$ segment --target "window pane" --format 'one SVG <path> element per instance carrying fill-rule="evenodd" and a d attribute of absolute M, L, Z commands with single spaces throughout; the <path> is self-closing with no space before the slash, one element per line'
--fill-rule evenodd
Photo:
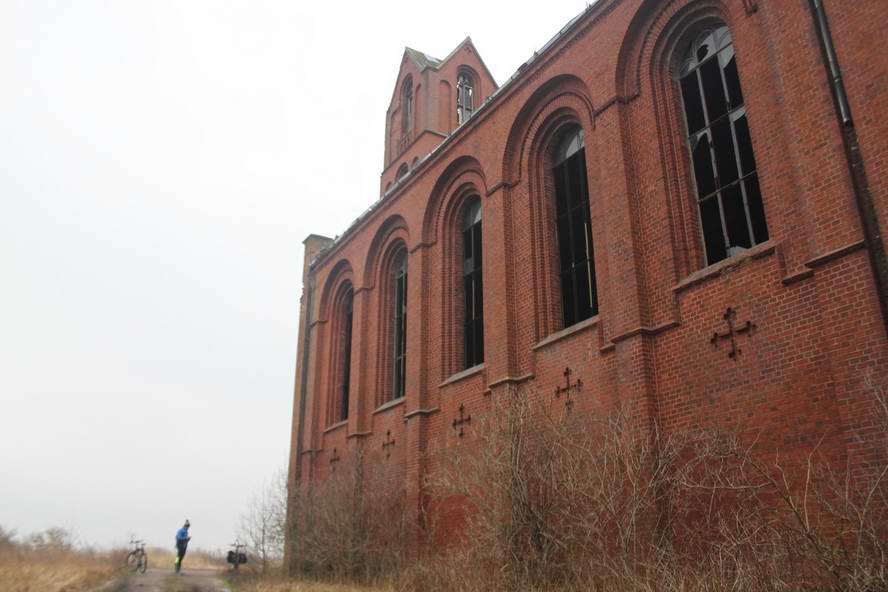
<path fill-rule="evenodd" d="M 481 272 L 480 270 L 475 273 L 474 278 L 475 312 L 475 318 L 478 319 L 483 318 L 483 281 Z"/>
<path fill-rule="evenodd" d="M 713 147 L 717 166 L 717 172 L 720 186 L 724 187 L 737 180 L 738 175 L 736 158 L 731 130 L 731 124 L 728 118 L 726 118 L 712 126 Z"/>
<path fill-rule="evenodd" d="M 482 224 L 479 220 L 472 229 L 474 250 L 473 251 L 474 255 L 475 269 L 481 269 L 483 257 L 482 240 L 481 241 L 482 233 Z"/>
<path fill-rule="evenodd" d="M 683 78 L 680 83 L 684 105 L 684 109 L 689 135 L 698 131 L 706 126 L 702 102 L 699 91 L 698 80 L 698 74 L 695 72 Z"/>
<path fill-rule="evenodd" d="M 474 365 L 475 355 L 475 344 L 476 342 L 474 334 L 474 325 L 473 321 L 468 321 L 464 326 L 464 367 L 468 368 Z"/>
<path fill-rule="evenodd" d="M 463 273 L 465 274 L 470 272 L 473 267 L 473 234 L 471 229 L 463 231 Z"/>
<path fill-rule="evenodd" d="M 712 155 L 710 149 L 708 132 L 702 132 L 697 137 L 692 140 L 692 149 L 693 165 L 698 193 L 698 198 L 702 198 L 714 192 L 716 188 L 715 184 L 714 173 L 712 166 Z"/>
<path fill-rule="evenodd" d="M 588 263 L 582 261 L 575 270 L 577 318 L 577 322 L 587 319 L 591 316 L 591 296 L 589 287 L 590 277 Z"/>
<path fill-rule="evenodd" d="M 584 216 L 582 210 L 574 210 L 572 218 L 572 234 L 571 238 L 572 244 L 572 263 L 576 265 L 587 260 L 589 256 L 587 245 L 587 236 L 589 236 L 589 230 L 586 221 L 586 216 Z"/>
<path fill-rule="evenodd" d="M 700 209 L 701 223 L 708 265 L 716 262 L 720 261 L 726 257 L 726 251 L 717 197 L 713 197 L 700 203 Z"/>
<path fill-rule="evenodd" d="M 720 70 L 717 59 L 713 59 L 706 62 L 700 67 L 699 71 L 701 78 L 708 116 L 710 123 L 727 112 L 727 103 L 725 97 Z"/>
<path fill-rule="evenodd" d="M 473 279 L 472 274 L 464 277 L 463 283 L 464 285 L 464 318 L 467 323 L 474 318 L 474 307 L 473 303 L 474 297 L 473 290 L 474 292 Z"/>
<path fill-rule="evenodd" d="M 475 320 L 474 337 L 474 353 L 473 366 L 484 361 L 483 327 L 483 320 L 480 318 Z"/>
<path fill-rule="evenodd" d="M 735 184 L 722 192 L 722 202 L 724 210 L 724 218 L 727 229 L 730 247 L 741 247 L 748 248 L 752 246 L 751 238 L 748 229 L 746 212 L 743 204 L 741 191 L 739 184 Z"/>
<path fill-rule="evenodd" d="M 560 270 L 565 271 L 570 269 L 572 262 L 572 256 L 569 223 L 571 219 L 566 216 L 560 216 L 557 221 L 557 239 L 559 250 L 559 256 Z"/>
<path fill-rule="evenodd" d="M 582 190 L 583 182 L 583 178 L 585 175 L 585 167 L 584 150 L 581 150 L 568 159 L 567 163 L 568 185 L 568 203 L 570 208 L 578 207 L 584 202 L 585 198 L 584 191 Z"/>
<path fill-rule="evenodd" d="M 734 126 L 742 170 L 744 175 L 750 174 L 755 171 L 756 167 L 746 115 L 745 112 L 735 119 Z"/>
<path fill-rule="evenodd" d="M 573 280 L 571 271 L 561 272 L 562 313 L 563 319 L 563 326 L 568 327 L 576 322 L 574 313 L 575 307 Z"/>
<path fill-rule="evenodd" d="M 728 96 L 731 108 L 736 108 L 740 106 L 744 103 L 733 47 L 734 46 L 730 46 L 720 52 L 718 58 L 720 64 L 723 72 L 728 92 Z"/>
<path fill-rule="evenodd" d="M 763 204 L 759 185 L 756 174 L 744 180 L 744 184 L 746 192 L 747 203 L 756 244 L 767 241 L 769 237 Z"/>

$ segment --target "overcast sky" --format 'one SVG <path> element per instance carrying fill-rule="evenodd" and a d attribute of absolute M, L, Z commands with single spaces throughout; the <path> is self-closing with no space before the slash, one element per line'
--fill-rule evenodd
<path fill-rule="evenodd" d="M 134 0 L 80 1 L 0 0 L 0 525 L 25 533 L 57 525 L 74 530 L 84 542 L 105 546 L 125 542 L 131 532 L 155 545 L 169 546 L 183 519 L 190 518 L 195 546 L 220 548 L 233 540 L 238 517 L 253 492 L 285 465 L 289 446 L 303 240 L 309 233 L 336 235 L 377 198 L 383 155 L 384 118 L 405 44 L 442 59 L 468 34 L 500 84 L 587 4 L 584 0 L 474 2 L 386 2 Z"/>

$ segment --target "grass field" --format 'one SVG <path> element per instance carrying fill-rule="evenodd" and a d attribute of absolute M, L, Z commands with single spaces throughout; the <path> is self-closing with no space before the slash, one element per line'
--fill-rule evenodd
<path fill-rule="evenodd" d="M 41 552 L 14 550 L 0 550 L 0 589 L 4 592 L 84 592 L 92 590 L 114 576 L 115 572 L 113 554 L 69 551 L 63 552 Z"/>

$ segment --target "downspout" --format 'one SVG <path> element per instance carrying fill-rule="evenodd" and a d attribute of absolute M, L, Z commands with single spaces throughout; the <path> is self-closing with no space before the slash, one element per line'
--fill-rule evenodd
<path fill-rule="evenodd" d="M 886 333 L 888 333 L 888 261 L 872 196 L 867 180 L 863 158 L 837 56 L 822 0 L 808 0 L 830 85 L 836 116 L 841 129 L 846 158 L 852 183 L 855 198 L 872 269 Z"/>
<path fill-rule="evenodd" d="M 305 324 L 302 348 L 302 360 L 300 382 L 299 415 L 299 419 L 297 431 L 296 458 L 297 461 L 294 481 L 298 484 L 301 478 L 301 473 L 303 446 L 303 438 L 305 419 L 305 410 L 307 391 L 308 368 L 312 325 L 312 304 L 313 284 L 310 274 L 307 274 L 308 284 L 306 292 L 306 305 Z"/>
<path fill-rule="evenodd" d="M 298 377 L 299 383 L 299 417 L 296 438 L 295 463 L 293 478 L 293 486 L 298 488 L 301 483 L 304 422 L 306 398 L 311 327 L 312 299 L 313 288 L 309 275 L 305 275 L 308 283 L 305 289 L 305 312 L 303 330 L 301 375 Z M 284 563 L 287 573 L 293 575 L 293 539 L 294 534 L 293 523 L 293 499 L 292 492 L 288 492 L 287 515 L 286 520 L 287 528 Z"/>

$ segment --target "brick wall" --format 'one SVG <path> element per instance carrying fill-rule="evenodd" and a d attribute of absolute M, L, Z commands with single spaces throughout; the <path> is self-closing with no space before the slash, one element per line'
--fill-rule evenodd
<path fill-rule="evenodd" d="M 825 433 L 830 453 L 866 471 L 876 451 L 872 407 L 864 384 L 867 377 L 886 384 L 888 343 L 812 18 L 805 0 L 599 0 L 416 170 L 315 261 L 304 281 L 317 287 L 310 322 L 301 321 L 300 348 L 306 331 L 312 332 L 307 366 L 297 365 L 297 395 L 302 372 L 307 373 L 307 400 L 303 433 L 302 478 L 324 478 L 333 453 L 365 448 L 369 470 L 384 470 L 405 482 L 409 506 L 419 511 L 422 479 L 431 468 L 427 452 L 459 442 L 452 423 L 461 404 L 468 414 L 481 415 L 514 384 L 526 384 L 545 397 L 562 381 L 566 366 L 585 383 L 574 408 L 580 413 L 604 413 L 616 404 L 629 405 L 639 422 L 657 422 L 665 432 L 715 424 L 742 425 L 763 435 L 763 444 L 792 456 L 807 450 Z M 672 73 L 675 51 L 696 28 L 718 20 L 732 30 L 771 239 L 739 255 L 705 268 L 677 92 Z M 568 122 L 584 127 L 600 314 L 561 331 L 551 188 L 545 156 L 553 135 Z M 881 51 L 888 8 L 884 0 L 826 1 L 882 229 L 888 212 L 888 53 Z M 484 365 L 461 373 L 459 243 L 452 235 L 460 200 L 480 195 L 483 217 L 485 358 Z M 328 414 L 331 373 L 329 298 L 346 275 L 355 287 L 351 406 L 348 421 L 338 426 Z M 390 350 L 386 256 L 395 241 L 408 248 L 407 390 L 405 399 L 389 403 Z M 723 316 L 731 307 L 737 327 L 751 321 L 753 329 L 736 337 L 737 354 L 731 357 L 731 340 L 711 338 L 728 327 Z M 395 439 L 389 455 L 381 453 L 385 438 Z"/>

